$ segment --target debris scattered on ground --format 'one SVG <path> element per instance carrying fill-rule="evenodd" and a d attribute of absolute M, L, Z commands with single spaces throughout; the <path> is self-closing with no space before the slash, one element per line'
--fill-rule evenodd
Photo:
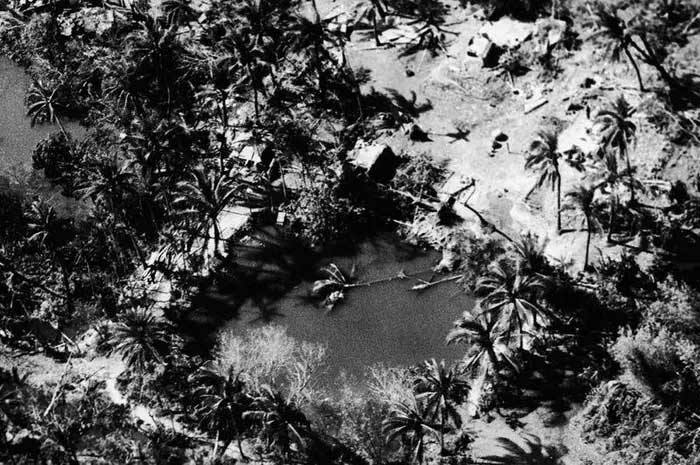
<path fill-rule="evenodd" d="M 531 23 L 527 23 L 515 20 L 509 17 L 503 17 L 497 21 L 488 23 L 481 28 L 480 33 L 488 38 L 497 46 L 503 48 L 515 48 L 531 38 L 537 32 L 537 26 Z"/>
<path fill-rule="evenodd" d="M 541 97 L 536 99 L 532 99 L 526 103 L 524 110 L 524 114 L 528 114 L 542 107 L 548 103 L 548 99 L 544 97 Z"/>
<path fill-rule="evenodd" d="M 444 202 L 449 198 L 457 196 L 459 201 L 461 198 L 463 193 L 467 191 L 474 186 L 474 180 L 471 178 L 454 172 L 452 175 L 448 177 L 438 191 L 438 197 L 440 201 Z"/>
<path fill-rule="evenodd" d="M 503 51 L 501 48 L 496 45 L 488 38 L 483 35 L 477 35 L 471 38 L 469 44 L 467 51 L 467 55 L 481 59 L 483 67 L 490 68 L 494 67 L 498 65 L 499 58 Z"/>
<path fill-rule="evenodd" d="M 413 123 L 408 131 L 408 133 L 410 140 L 418 142 L 427 142 L 431 140 L 428 133 L 423 130 L 419 125 Z"/>
<path fill-rule="evenodd" d="M 536 21 L 537 36 L 546 47 L 553 47 L 562 41 L 568 29 L 568 25 L 565 21 L 553 18 L 541 18 Z"/>
<path fill-rule="evenodd" d="M 508 136 L 500 129 L 495 129 L 491 134 L 493 140 L 500 143 L 504 143 L 504 142 L 508 141 Z"/>
<path fill-rule="evenodd" d="M 558 143 L 558 150 L 563 153 L 572 152 L 578 150 L 587 155 L 593 154 L 598 148 L 597 142 L 592 135 L 593 122 L 587 118 L 584 113 L 580 113 L 568 127 L 559 134 Z"/>
<path fill-rule="evenodd" d="M 387 182 L 392 179 L 395 174 L 398 162 L 398 158 L 393 151 L 388 145 L 382 144 L 364 145 L 361 141 L 353 152 L 348 157 L 348 162 L 357 167 L 366 170 L 369 176 L 379 182 Z"/>

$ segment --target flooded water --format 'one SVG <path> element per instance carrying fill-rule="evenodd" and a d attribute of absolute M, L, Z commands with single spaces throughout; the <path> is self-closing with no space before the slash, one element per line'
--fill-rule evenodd
<path fill-rule="evenodd" d="M 31 168 L 31 155 L 36 144 L 46 136 L 57 129 L 50 125 L 38 125 L 32 128 L 26 115 L 26 108 L 24 103 L 25 93 L 31 82 L 24 70 L 5 57 L 0 57 L 0 167 L 3 171 L 26 170 Z"/>
<path fill-rule="evenodd" d="M 26 115 L 25 94 L 31 83 L 30 79 L 23 69 L 5 57 L 0 57 L 0 176 L 6 177 L 27 187 L 42 197 L 51 198 L 55 205 L 60 211 L 74 213 L 81 211 L 81 203 L 64 197 L 44 179 L 42 174 L 32 170 L 32 153 L 37 144 L 48 135 L 59 130 L 56 126 L 48 124 L 38 125 L 32 127 L 29 119 Z M 78 138 L 84 133 L 84 129 L 74 122 L 65 121 L 64 125 L 68 131 Z"/>
<path fill-rule="evenodd" d="M 447 346 L 444 341 L 447 333 L 464 310 L 472 307 L 473 300 L 462 292 L 453 281 L 419 292 L 410 289 L 419 282 L 415 277 L 346 290 L 345 299 L 330 312 L 323 306 L 310 302 L 308 298 L 313 281 L 303 281 L 275 304 L 275 311 L 279 314 L 272 322 L 286 326 L 289 335 L 301 340 L 323 343 L 328 346 L 328 379 L 335 379 L 342 371 L 351 376 L 362 376 L 368 366 L 378 363 L 407 366 L 417 364 L 428 358 L 444 359 L 449 362 L 458 360 L 466 353 L 463 346 Z M 392 277 L 402 272 L 408 275 L 418 273 L 420 278 L 427 280 L 433 278 L 432 269 L 439 259 L 438 254 L 399 247 L 394 239 L 385 238 L 373 243 L 363 243 L 354 256 L 333 258 L 325 262 L 334 263 L 347 272 L 355 265 L 358 282 L 363 282 Z M 228 323 L 227 327 L 238 331 L 260 324 L 259 309 L 248 302 L 242 307 L 238 318 Z"/>

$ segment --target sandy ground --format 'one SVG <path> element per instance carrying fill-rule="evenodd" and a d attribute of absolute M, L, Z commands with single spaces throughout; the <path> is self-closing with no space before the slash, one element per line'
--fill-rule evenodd
<path fill-rule="evenodd" d="M 585 92 L 581 85 L 587 77 L 595 79 L 594 91 L 601 97 L 591 100 L 591 113 L 621 93 L 633 104 L 639 103 L 641 99 L 631 67 L 625 63 L 612 64 L 602 58 L 601 52 L 588 42 L 578 51 L 560 62 L 563 72 L 554 82 L 544 83 L 534 71 L 516 79 L 513 87 L 491 70 L 482 68 L 480 60 L 466 55 L 468 42 L 485 23 L 460 8 L 447 21 L 450 30 L 458 33 L 455 37 L 448 35 L 448 54 L 435 57 L 421 53 L 402 59 L 397 48 L 377 48 L 369 35 L 354 33 L 347 50 L 351 66 L 368 68 L 371 72 L 371 82 L 365 87 L 380 90 L 395 89 L 407 97 L 415 91 L 418 103 L 430 100 L 433 109 L 421 114 L 417 120 L 418 125 L 432 135 L 429 143 L 414 143 L 401 131 L 385 137 L 385 141 L 398 153 L 428 152 L 437 159 L 447 159 L 450 171 L 476 179 L 476 188 L 468 202 L 504 230 L 517 234 L 530 231 L 547 240 L 547 252 L 552 259 L 571 264 L 574 270 L 582 270 L 586 238 L 582 217 L 572 212 L 563 214 L 563 228 L 571 232 L 556 233 L 556 197 L 552 191 L 536 191 L 526 199 L 537 175 L 524 169 L 525 154 L 538 129 L 560 120 L 567 134 L 580 134 L 576 127 L 589 128 L 594 124 L 583 110 L 567 115 L 566 111 L 573 98 Z M 637 121 L 640 129 L 637 149 L 631 157 L 642 178 L 652 178 L 652 168 L 658 165 L 665 142 L 663 136 L 641 119 Z M 615 257 L 621 253 L 621 247 L 609 247 L 601 234 L 594 234 L 590 252 L 591 264 L 602 256 Z M 562 194 L 583 181 L 582 174 L 565 165 L 562 169 Z M 491 148 L 494 131 L 501 131 L 508 135 L 508 145 L 492 155 Z M 456 124 L 470 128 L 471 132 L 467 140 L 456 140 L 440 135 L 454 130 Z M 524 110 L 541 95 L 548 103 L 527 115 Z M 321 4 L 326 10 L 355 4 L 349 0 Z M 490 92 L 499 94 L 502 99 L 483 100 Z M 586 145 L 584 141 L 572 141 L 569 136 L 568 144 Z M 412 70 L 416 75 L 407 76 L 406 69 Z"/>

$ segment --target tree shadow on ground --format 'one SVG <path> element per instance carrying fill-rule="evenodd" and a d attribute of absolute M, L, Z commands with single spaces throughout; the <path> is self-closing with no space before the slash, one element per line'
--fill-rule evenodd
<path fill-rule="evenodd" d="M 362 106 L 366 116 L 373 117 L 371 116 L 387 115 L 391 117 L 391 121 L 386 122 L 388 126 L 395 127 L 419 117 L 421 114 L 433 109 L 432 103 L 428 98 L 419 104 L 416 92 L 411 92 L 408 98 L 395 89 L 386 89 L 384 93 L 372 88 L 362 96 Z"/>
<path fill-rule="evenodd" d="M 499 465 L 524 464 L 533 465 L 558 465 L 563 463 L 561 457 L 566 451 L 560 450 L 554 446 L 544 445 L 539 437 L 531 434 L 525 434 L 521 436 L 521 444 L 506 437 L 496 438 L 497 445 L 504 451 L 500 454 L 482 457 L 480 463 Z"/>

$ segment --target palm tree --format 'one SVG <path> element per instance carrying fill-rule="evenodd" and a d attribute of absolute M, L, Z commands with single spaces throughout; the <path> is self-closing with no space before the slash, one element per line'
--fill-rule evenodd
<path fill-rule="evenodd" d="M 260 95 L 266 96 L 265 76 L 269 75 L 272 76 L 272 65 L 265 60 L 265 51 L 262 45 L 257 45 L 254 38 L 249 38 L 236 34 L 231 34 L 224 39 L 223 44 L 224 48 L 232 55 L 236 57 L 236 62 L 242 72 L 240 77 L 235 83 L 235 87 L 238 88 L 245 85 L 251 89 L 253 93 L 253 99 L 256 123 L 260 118 Z"/>
<path fill-rule="evenodd" d="M 140 97 L 139 96 L 140 91 L 139 84 L 127 67 L 126 63 L 112 63 L 103 70 L 104 76 L 102 90 L 102 95 L 103 101 L 111 103 L 111 107 L 116 114 L 119 111 L 125 114 L 129 108 L 133 108 L 134 112 L 141 113 Z"/>
<path fill-rule="evenodd" d="M 359 22 L 366 18 L 370 20 L 373 28 L 373 33 L 375 41 L 377 47 L 381 46 L 379 35 L 379 31 L 378 22 L 381 21 L 383 22 L 388 15 L 388 10 L 383 0 L 367 0 L 366 4 L 359 14 L 354 19 L 354 28 L 356 29 Z"/>
<path fill-rule="evenodd" d="M 124 313 L 121 320 L 117 325 L 110 343 L 113 347 L 112 352 L 119 353 L 129 368 L 140 374 L 144 374 L 150 363 L 162 363 L 165 355 L 169 349 L 168 335 L 165 323 L 150 311 L 143 308 L 131 308 Z"/>
<path fill-rule="evenodd" d="M 67 240 L 65 226 L 65 222 L 59 219 L 54 207 L 44 200 L 38 200 L 31 203 L 28 225 L 28 230 L 33 233 L 27 238 L 28 242 L 36 243 L 48 250 L 58 263 L 60 267 L 67 306 L 71 313 L 74 308 L 70 280 L 70 268 L 66 259 L 61 249 Z"/>
<path fill-rule="evenodd" d="M 538 171 L 540 175 L 533 189 L 541 189 L 544 185 L 549 185 L 550 189 L 556 192 L 557 200 L 557 232 L 561 231 L 561 177 L 559 169 L 559 162 L 561 155 L 558 149 L 558 134 L 553 131 L 546 131 L 538 131 L 536 140 L 532 142 L 525 164 L 525 169 L 534 169 Z"/>
<path fill-rule="evenodd" d="M 32 235 L 28 237 L 28 241 L 36 243 L 51 250 L 56 249 L 59 245 L 59 241 L 60 227 L 56 211 L 52 205 L 42 199 L 35 201 L 31 204 L 28 227 Z"/>
<path fill-rule="evenodd" d="M 521 344 L 523 340 L 523 327 L 525 323 L 529 329 L 538 326 L 537 317 L 544 321 L 549 316 L 549 312 L 539 305 L 537 297 L 544 287 L 544 281 L 536 275 L 528 275 L 508 264 L 496 261 L 490 265 L 487 274 L 479 279 L 476 284 L 476 294 L 484 296 L 481 305 L 485 312 L 493 314 L 495 318 L 507 323 L 508 330 L 514 327 L 518 328 Z"/>
<path fill-rule="evenodd" d="M 242 418 L 258 421 L 262 424 L 261 434 L 266 438 L 268 447 L 276 446 L 285 461 L 288 457 L 292 444 L 296 444 L 298 448 L 303 450 L 307 445 L 303 437 L 309 433 L 309 422 L 293 400 L 285 398 L 280 392 L 274 391 L 268 386 L 263 386 L 260 395 L 253 399 L 252 410 L 245 412 Z"/>
<path fill-rule="evenodd" d="M 484 463 L 495 465 L 558 465 L 562 463 L 555 448 L 543 445 L 539 437 L 529 434 L 522 437 L 525 443 L 524 447 L 510 439 L 503 437 L 496 439 L 500 446 L 506 452 L 500 455 L 494 455 L 483 457 Z"/>
<path fill-rule="evenodd" d="M 487 372 L 490 367 L 494 373 L 498 373 L 501 366 L 501 361 L 505 359 L 513 368 L 517 367 L 509 356 L 510 346 L 510 339 L 497 320 L 491 313 L 483 312 L 478 307 L 471 311 L 465 311 L 460 319 L 455 322 L 455 328 L 450 331 L 446 338 L 447 344 L 460 343 L 465 343 L 476 349 L 475 353 L 465 362 L 466 369 L 481 365 L 485 367 Z M 484 365 L 487 360 L 490 366 Z"/>
<path fill-rule="evenodd" d="M 520 272 L 526 274 L 536 274 L 542 277 L 550 272 L 551 268 L 545 254 L 546 240 L 542 240 L 536 235 L 528 231 L 527 233 L 514 240 L 513 245 L 514 250 L 517 257 L 517 261 Z"/>
<path fill-rule="evenodd" d="M 222 376 L 218 373 L 210 370 L 203 370 L 198 376 L 198 381 L 204 384 L 194 392 L 199 401 L 196 410 L 202 428 L 208 431 L 216 431 L 216 438 L 214 456 L 218 456 L 216 450 L 219 443 L 219 438 L 223 438 L 226 442 L 221 451 L 222 456 L 235 436 L 242 461 L 246 459 L 242 448 L 241 437 L 243 430 L 243 415 L 248 409 L 252 400 L 245 391 L 245 384 L 240 377 L 240 373 L 235 375 L 231 367 L 226 376 Z"/>
<path fill-rule="evenodd" d="M 129 212 L 129 206 L 134 204 L 131 201 L 140 195 L 135 182 L 137 177 L 132 171 L 133 163 L 121 162 L 115 156 L 111 160 L 101 161 L 87 168 L 88 185 L 78 190 L 82 199 L 90 198 L 96 205 L 102 207 L 104 212 L 111 216 L 103 222 L 111 239 L 114 251 L 118 257 L 122 257 L 124 249 L 119 246 L 116 233 L 117 229 L 127 225 L 125 213 Z M 138 246 L 134 235 L 128 234 L 136 256 L 143 262 L 145 258 L 142 248 Z M 129 217 L 134 218 L 135 214 Z"/>
<path fill-rule="evenodd" d="M 161 4 L 169 25 L 178 24 L 185 24 L 187 23 L 196 17 L 196 11 L 192 6 L 191 0 L 166 0 Z"/>
<path fill-rule="evenodd" d="M 626 22 L 618 16 L 611 5 L 607 5 L 601 2 L 597 4 L 595 13 L 597 25 L 601 28 L 597 35 L 602 35 L 609 40 L 608 52 L 613 61 L 619 61 L 621 53 L 624 53 L 635 71 L 639 86 L 640 91 L 645 91 L 641 74 L 638 66 L 630 50 L 630 46 L 634 47 L 635 45 L 632 39 L 632 32 L 627 26 Z"/>
<path fill-rule="evenodd" d="M 602 140 L 604 148 L 616 148 L 621 158 L 626 159 L 628 178 L 632 173 L 632 169 L 629 154 L 630 145 L 636 140 L 636 126 L 631 119 L 636 111 L 621 94 L 620 96 L 606 108 L 599 110 L 596 120 L 602 124 Z M 634 202 L 635 196 L 635 191 L 631 183 L 631 201 Z"/>
<path fill-rule="evenodd" d="M 635 188 L 640 190 L 644 188 L 643 184 L 635 177 L 633 173 L 629 173 L 627 169 L 621 170 L 619 168 L 617 156 L 610 151 L 606 150 L 603 155 L 602 165 L 597 177 L 595 188 L 600 189 L 608 194 L 609 209 L 607 241 L 611 241 L 616 208 L 619 203 L 618 187 L 622 185 L 629 187 L 631 192 Z"/>
<path fill-rule="evenodd" d="M 459 403 L 468 395 L 469 385 L 462 375 L 453 368 L 446 369 L 444 359 L 439 363 L 434 359 L 424 362 L 424 374 L 418 378 L 417 383 L 418 399 L 425 399 L 426 413 L 432 413 L 431 421 L 438 417 L 440 418 L 440 440 L 441 454 L 444 450 L 444 435 L 446 424 L 449 420 L 456 429 L 461 427 L 461 418 L 455 407 L 455 403 Z"/>
<path fill-rule="evenodd" d="M 402 402 L 392 407 L 388 418 L 383 421 L 382 426 L 382 430 L 385 437 L 385 442 L 389 444 L 399 437 L 409 441 L 413 450 L 412 461 L 421 464 L 423 463 L 426 442 L 429 437 L 439 438 L 440 434 L 433 424 L 427 421 L 424 416 L 418 409 L 416 405 L 412 405 L 405 402 Z"/>
<path fill-rule="evenodd" d="M 184 213 L 195 213 L 201 222 L 200 231 L 213 229 L 214 235 L 214 250 L 218 255 L 221 236 L 219 224 L 219 216 L 232 202 L 239 192 L 238 188 L 231 179 L 217 171 L 212 170 L 206 171 L 200 168 L 192 171 L 188 179 L 179 183 L 182 193 L 175 201 L 175 203 L 189 208 Z"/>
<path fill-rule="evenodd" d="M 294 37 L 292 42 L 293 50 L 300 52 L 304 52 L 310 49 L 311 55 L 309 65 L 315 69 L 318 80 L 318 90 L 323 95 L 326 89 L 326 77 L 325 62 L 329 57 L 328 52 L 324 44 L 330 37 L 320 19 L 320 16 L 316 13 L 314 19 L 310 19 L 302 15 L 297 16 L 293 31 Z"/>
<path fill-rule="evenodd" d="M 58 113 L 64 109 L 58 100 L 57 95 L 61 85 L 57 85 L 51 89 L 47 88 L 40 80 L 34 80 L 28 91 L 27 97 L 28 115 L 31 119 L 31 125 L 33 126 L 39 123 L 47 122 L 52 124 L 54 123 L 58 125 L 60 130 L 65 137 L 68 137 L 64 127 L 60 120 Z"/>
<path fill-rule="evenodd" d="M 110 160 L 99 163 L 90 170 L 89 175 L 90 181 L 89 185 L 81 190 L 82 198 L 90 198 L 97 204 L 106 206 L 107 210 L 113 214 L 116 218 L 120 218 L 120 213 L 124 206 L 125 196 L 136 193 L 136 188 L 134 184 L 136 176 L 130 169 L 129 163 L 122 163 L 114 157 Z"/>
<path fill-rule="evenodd" d="M 143 88 L 137 90 L 152 96 L 153 103 L 164 107 L 168 116 L 172 109 L 173 85 L 180 75 L 177 71 L 178 58 L 181 54 L 181 46 L 174 26 L 165 27 L 162 21 L 136 9 L 132 8 L 133 19 L 137 26 L 124 38 L 124 54 L 126 58 L 135 64 L 134 77 Z"/>
<path fill-rule="evenodd" d="M 231 88 L 232 82 L 231 75 L 237 74 L 238 70 L 238 64 L 230 54 L 225 54 L 209 61 L 207 65 L 210 82 L 205 85 L 203 90 L 200 95 L 207 97 L 214 101 L 219 111 L 217 112 L 220 120 L 220 130 L 219 137 L 220 141 L 219 154 L 219 168 L 223 173 L 225 157 L 228 156 L 228 149 L 227 138 L 229 130 L 229 115 L 228 100 L 231 93 Z"/>
<path fill-rule="evenodd" d="M 566 207 L 578 210 L 584 215 L 585 224 L 587 235 L 584 262 L 584 271 L 588 267 L 591 233 L 595 223 L 593 207 L 595 194 L 595 189 L 589 186 L 579 185 L 567 193 L 566 196 L 570 202 Z"/>

